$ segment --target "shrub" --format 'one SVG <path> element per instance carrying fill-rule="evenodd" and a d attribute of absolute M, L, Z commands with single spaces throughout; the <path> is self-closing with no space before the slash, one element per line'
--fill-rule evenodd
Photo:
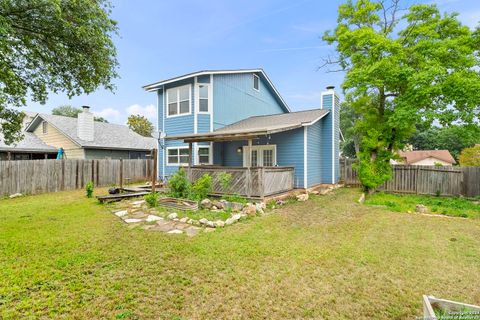
<path fill-rule="evenodd" d="M 244 204 L 248 203 L 247 202 L 247 200 L 243 197 L 237 194 L 234 194 L 230 195 L 224 195 L 222 198 L 227 201 L 230 202 L 234 202 Z"/>
<path fill-rule="evenodd" d="M 153 192 L 150 193 L 144 196 L 145 201 L 146 201 L 149 206 L 150 207 L 154 207 L 158 206 L 159 198 L 159 193 Z"/>
<path fill-rule="evenodd" d="M 462 167 L 463 166 L 480 166 L 480 144 L 478 144 L 470 148 L 467 148 L 463 149 L 459 157 L 459 161 Z"/>
<path fill-rule="evenodd" d="M 221 172 L 218 177 L 219 177 L 220 184 L 223 192 L 227 192 L 231 186 L 232 174 L 225 172 Z"/>
<path fill-rule="evenodd" d="M 87 183 L 85 187 L 86 194 L 87 198 L 92 198 L 94 189 L 94 186 L 92 182 L 91 181 Z"/>
<path fill-rule="evenodd" d="M 199 201 L 207 197 L 207 195 L 211 192 L 212 188 L 212 178 L 209 174 L 205 173 L 203 176 L 196 181 L 195 182 L 191 188 L 190 197 L 192 200 L 196 200 Z"/>
<path fill-rule="evenodd" d="M 191 185 L 186 175 L 185 169 L 181 168 L 176 172 L 176 173 L 172 175 L 168 182 L 168 185 L 170 189 L 170 191 L 169 195 L 176 198 L 188 198 L 190 194 Z"/>

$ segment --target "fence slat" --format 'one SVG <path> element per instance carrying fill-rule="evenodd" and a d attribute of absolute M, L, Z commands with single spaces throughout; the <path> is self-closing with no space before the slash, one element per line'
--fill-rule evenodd
<path fill-rule="evenodd" d="M 0 196 L 10 195 L 15 193 L 30 194 L 38 194 L 48 192 L 54 192 L 62 190 L 72 190 L 78 188 L 82 188 L 90 181 L 94 182 L 99 187 L 119 184 L 120 172 L 119 160 L 104 159 L 95 161 L 76 159 L 65 159 L 63 160 L 30 160 L 8 161 L 0 161 Z M 128 178 L 128 182 L 133 182 L 144 181 L 150 179 L 152 160 L 144 159 L 134 159 L 130 160 L 123 160 L 125 166 L 124 171 L 124 178 Z"/>

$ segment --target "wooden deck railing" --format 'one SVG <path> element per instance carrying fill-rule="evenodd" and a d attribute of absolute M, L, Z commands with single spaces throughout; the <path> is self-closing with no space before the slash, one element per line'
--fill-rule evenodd
<path fill-rule="evenodd" d="M 251 167 L 253 168 L 239 167 L 207 166 L 193 166 L 186 169 L 190 181 L 194 182 L 206 173 L 212 176 L 213 184 L 212 189 L 212 193 L 217 194 L 238 194 L 247 197 L 256 197 L 263 198 L 263 197 L 291 190 L 294 188 L 294 167 Z M 222 186 L 220 177 L 222 173 L 226 173 L 231 174 L 232 178 L 228 189 L 224 190 Z"/>

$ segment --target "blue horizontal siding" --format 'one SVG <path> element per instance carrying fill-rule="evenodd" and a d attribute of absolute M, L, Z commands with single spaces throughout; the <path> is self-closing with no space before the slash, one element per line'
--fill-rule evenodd
<path fill-rule="evenodd" d="M 270 138 L 264 137 L 252 141 L 252 145 L 264 145 L 268 144 L 272 145 L 276 145 L 277 155 L 277 166 L 292 166 L 295 170 L 295 187 L 304 187 L 304 137 L 303 128 L 297 129 L 280 133 L 271 135 Z M 246 141 L 233 141 L 231 142 L 223 142 L 220 147 L 216 143 L 213 150 L 220 149 L 222 150 L 221 154 L 216 156 L 215 160 L 215 164 L 221 164 L 225 166 L 243 166 L 243 152 L 238 154 L 237 149 L 248 144 Z"/>
<path fill-rule="evenodd" d="M 321 133 L 322 131 L 321 122 L 319 121 L 314 124 L 310 126 L 306 127 L 307 133 L 307 172 L 307 188 L 321 183 L 322 181 L 321 177 L 322 171 L 321 172 L 322 162 Z"/>
<path fill-rule="evenodd" d="M 251 116 L 284 113 L 285 111 L 277 99 L 277 97 L 271 90 L 264 79 L 260 78 L 259 91 L 253 89 L 253 73 L 246 73 L 244 74 L 228 74 L 214 75 L 213 81 L 214 125 L 214 130 L 229 124 L 242 120 Z"/>
<path fill-rule="evenodd" d="M 210 132 L 210 114 L 197 114 L 197 133 L 203 133 Z"/>

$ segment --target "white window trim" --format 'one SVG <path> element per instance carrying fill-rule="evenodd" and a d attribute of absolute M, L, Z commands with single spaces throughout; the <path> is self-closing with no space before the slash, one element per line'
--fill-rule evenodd
<path fill-rule="evenodd" d="M 213 150 L 212 145 L 197 145 L 195 149 L 195 156 L 196 154 L 195 160 L 195 164 L 200 165 L 212 165 L 213 163 Z M 208 148 L 209 150 L 209 162 L 207 163 L 200 163 L 199 161 L 200 157 L 199 152 L 198 154 L 200 148 Z"/>
<path fill-rule="evenodd" d="M 250 151 L 255 150 L 257 150 L 257 163 L 262 163 L 263 165 L 263 150 L 273 150 L 273 166 L 277 166 L 277 148 L 275 144 L 270 144 L 272 145 L 253 145 L 250 150 Z M 243 146 L 243 165 L 244 167 L 248 167 L 250 158 L 249 155 L 250 155 L 249 148 L 248 146 Z"/>
<path fill-rule="evenodd" d="M 196 106 L 197 106 L 196 110 L 198 114 L 205 114 L 209 115 L 211 114 L 212 106 L 211 92 L 210 87 L 212 86 L 208 83 L 197 83 L 196 86 Z M 200 111 L 200 86 L 205 86 L 207 87 L 208 97 L 208 111 Z"/>
<path fill-rule="evenodd" d="M 252 86 L 255 91 L 259 92 L 260 90 L 260 78 L 257 74 L 253 74 L 253 79 L 252 77 L 253 81 Z M 258 88 L 259 89 L 255 88 L 255 78 L 259 79 L 258 80 Z"/>
<path fill-rule="evenodd" d="M 174 149 L 187 149 L 188 151 L 189 147 L 187 146 L 178 146 L 174 147 L 167 147 L 166 150 L 166 165 L 169 166 L 187 166 L 190 164 L 186 163 L 170 163 L 169 158 L 169 150 Z M 180 155 L 178 155 L 179 159 L 180 162 Z"/>
<path fill-rule="evenodd" d="M 165 110 L 166 114 L 166 118 L 173 118 L 183 116 L 191 115 L 192 113 L 192 93 L 191 88 L 192 90 L 192 86 L 191 84 L 187 84 L 187 85 L 180 86 L 167 89 L 166 92 L 166 106 Z M 181 87 L 188 87 L 189 97 L 188 102 L 189 100 L 189 112 L 180 114 L 179 112 L 180 110 L 180 91 L 179 93 Z M 178 113 L 174 115 L 169 115 L 169 101 L 168 97 L 169 93 L 172 90 L 177 90 L 177 111 Z"/>

